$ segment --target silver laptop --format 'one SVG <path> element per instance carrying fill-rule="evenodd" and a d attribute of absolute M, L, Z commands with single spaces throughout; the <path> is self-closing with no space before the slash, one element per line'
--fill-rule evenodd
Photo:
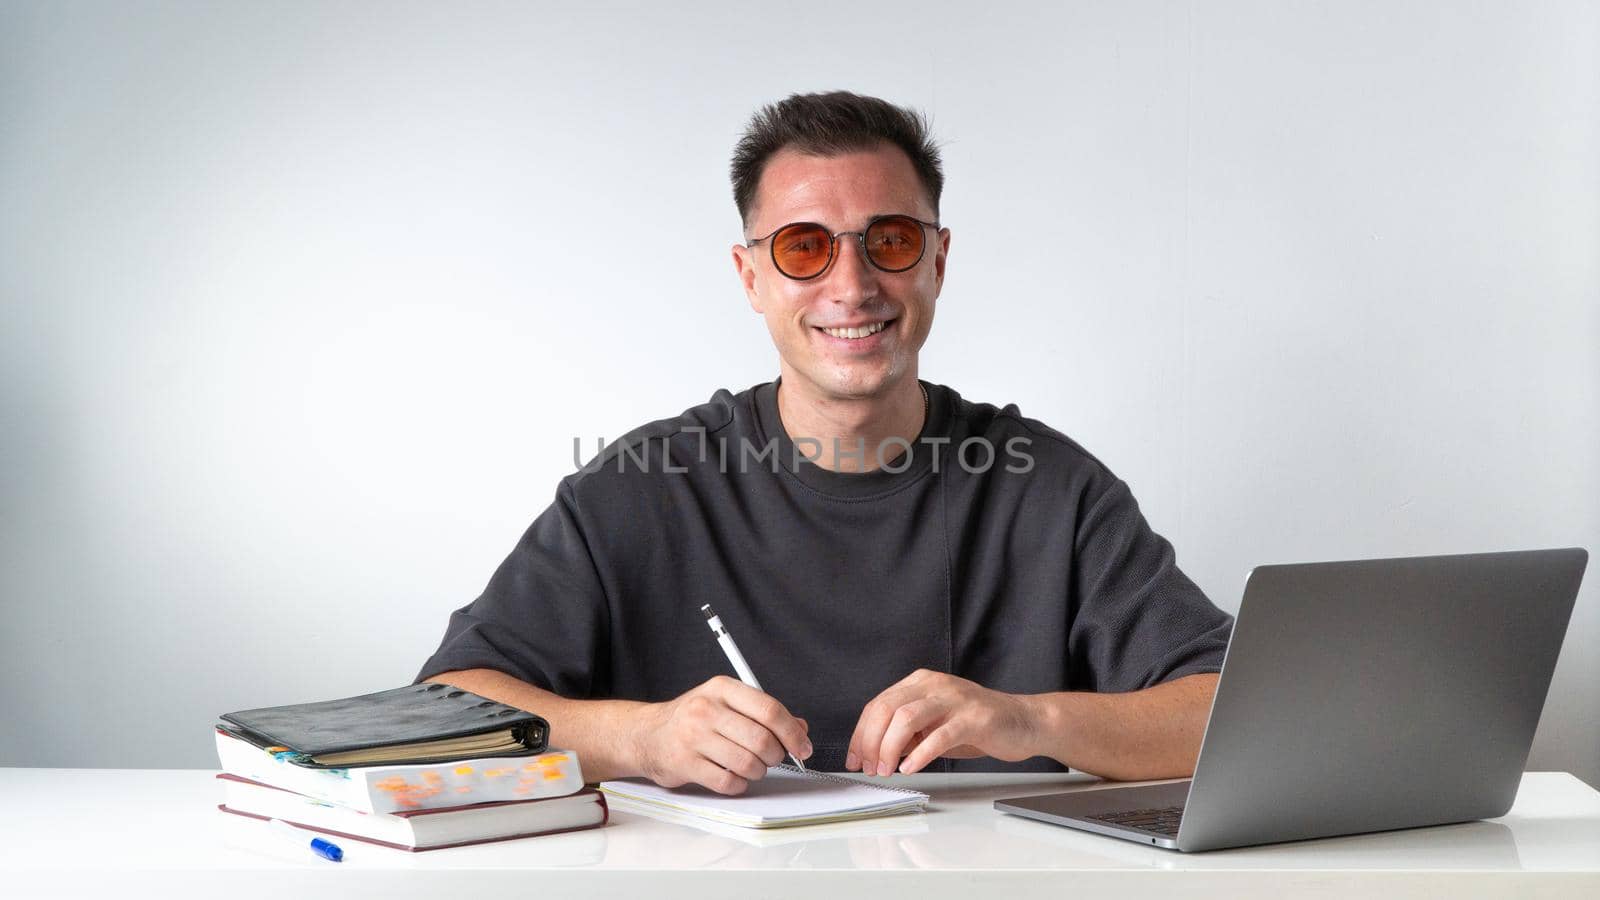
<path fill-rule="evenodd" d="M 1121 787 L 999 800 L 994 806 L 1004 812 L 1175 850 L 1198 851 L 1458 822 L 1503 816 L 1513 803 L 1587 561 L 1585 549 L 1563 549 L 1255 567 L 1248 578 L 1192 780 L 1167 784 Z"/>

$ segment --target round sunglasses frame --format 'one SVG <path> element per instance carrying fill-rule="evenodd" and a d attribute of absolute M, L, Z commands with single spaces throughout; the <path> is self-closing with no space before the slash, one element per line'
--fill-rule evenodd
<path fill-rule="evenodd" d="M 916 267 L 925 255 L 928 243 L 925 234 L 916 259 L 904 267 L 891 269 L 878 263 L 867 248 L 866 233 L 883 220 L 907 220 L 926 228 L 932 228 L 937 232 L 942 226 L 937 222 L 927 222 L 906 214 L 887 214 L 873 217 L 861 231 L 851 231 L 829 232 L 826 226 L 813 222 L 794 222 L 783 225 L 763 237 L 752 239 L 745 245 L 749 249 L 764 241 L 769 241 L 769 257 L 779 273 L 792 280 L 805 281 L 817 278 L 828 272 L 837 255 L 838 239 L 847 235 L 855 237 L 860 245 L 863 258 L 880 271 L 892 274 L 908 271 Z M 828 258 L 823 267 L 812 276 L 795 276 L 786 271 L 777 260 L 775 243 L 770 243 L 771 239 L 784 230 L 803 226 L 815 227 L 830 235 Z"/>

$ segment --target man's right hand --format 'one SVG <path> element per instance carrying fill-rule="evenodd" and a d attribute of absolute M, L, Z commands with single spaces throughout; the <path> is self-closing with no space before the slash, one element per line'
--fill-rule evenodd
<path fill-rule="evenodd" d="M 645 777 L 667 788 L 695 783 L 722 794 L 740 794 L 746 790 L 750 781 L 763 778 L 768 767 L 780 763 L 788 753 L 804 761 L 812 752 L 805 721 L 795 717 L 776 699 L 729 676 L 717 676 L 667 702 L 644 705 L 633 718 L 629 738 L 638 768 Z"/>

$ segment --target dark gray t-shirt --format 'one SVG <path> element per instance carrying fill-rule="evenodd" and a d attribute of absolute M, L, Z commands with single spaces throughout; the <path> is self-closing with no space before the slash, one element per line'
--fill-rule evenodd
<path fill-rule="evenodd" d="M 1148 526 L 1126 484 L 1072 440 L 1009 407 L 968 402 L 949 388 L 925 382 L 931 408 L 923 432 L 903 456 L 899 445 L 887 447 L 888 469 L 842 474 L 806 462 L 780 424 L 774 381 L 734 394 L 721 389 L 706 403 L 635 430 L 560 483 L 553 504 L 537 518 L 476 600 L 451 615 L 443 642 L 417 677 L 466 668 L 492 668 L 567 697 L 667 700 L 718 674 L 733 674 L 699 607 L 712 604 L 767 691 L 809 723 L 816 768 L 838 770 L 861 709 L 875 695 L 920 667 L 948 672 L 1005 692 L 1132 691 L 1188 674 L 1219 671 L 1232 622 L 1177 567 L 1172 546 Z M 932 771 L 1061 771 L 1060 763 L 1042 757 L 1016 764 L 987 759 L 936 761 Z"/>

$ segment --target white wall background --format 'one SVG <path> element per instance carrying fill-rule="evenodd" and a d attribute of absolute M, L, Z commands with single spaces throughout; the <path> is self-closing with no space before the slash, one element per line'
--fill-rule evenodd
<path fill-rule="evenodd" d="M 208 725 L 224 710 L 350 694 L 404 684 L 572 467 L 571 436 L 609 436 L 775 374 L 775 356 L 759 318 L 746 308 L 728 257 L 739 228 L 725 174 L 731 147 L 751 110 L 792 91 L 847 87 L 927 109 L 946 144 L 950 271 L 922 372 L 976 399 L 1011 402 L 1082 441 L 1129 481 L 1186 569 L 1224 608 L 1235 609 L 1245 573 L 1255 563 L 1569 545 L 1600 547 L 1600 14 L 1593 3 L 1082 3 L 1047 9 L 1001 3 L 784 7 L 771 5 L 52 3 L 0 3 L 0 551 L 0 764 L 40 766 L 211 766 Z M 1600 780 L 1600 573 L 1589 573 L 1530 764 Z"/>

